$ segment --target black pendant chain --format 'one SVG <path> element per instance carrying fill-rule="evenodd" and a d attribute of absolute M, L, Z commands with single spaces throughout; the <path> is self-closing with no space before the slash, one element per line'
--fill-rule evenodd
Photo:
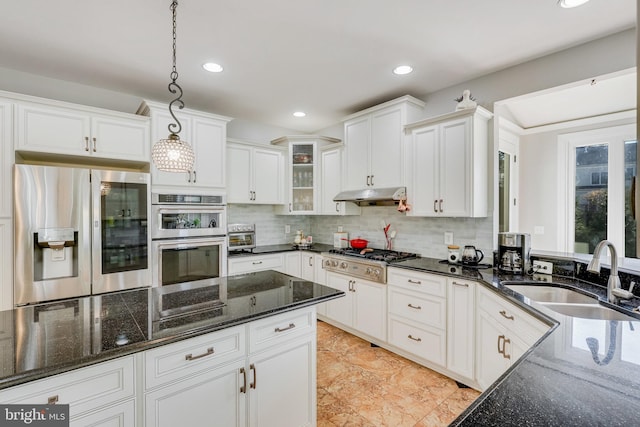
<path fill-rule="evenodd" d="M 180 109 L 184 109 L 184 103 L 182 100 L 183 90 L 177 83 L 178 74 L 176 66 L 176 11 L 178 2 L 174 0 L 170 6 L 173 16 L 173 55 L 172 60 L 173 64 L 171 74 L 170 73 L 171 82 L 168 86 L 169 91 L 174 94 L 179 94 L 176 98 L 169 103 L 169 111 L 175 123 L 171 123 L 168 125 L 168 129 L 171 135 L 177 136 L 181 131 L 182 127 L 179 121 L 173 111 L 174 103 Z"/>

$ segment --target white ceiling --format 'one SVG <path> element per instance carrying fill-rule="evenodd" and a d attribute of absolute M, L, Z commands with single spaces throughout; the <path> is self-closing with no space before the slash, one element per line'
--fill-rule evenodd
<path fill-rule="evenodd" d="M 578 9 L 557 8 L 555 0 L 231 0 L 181 0 L 178 9 L 178 82 L 183 88 L 187 107 L 311 133 L 340 121 L 345 115 L 406 93 L 422 98 L 432 92 L 513 65 L 636 26 L 636 0 L 593 0 Z M 0 67 L 71 81 L 161 101 L 172 99 L 167 90 L 171 68 L 171 29 L 170 0 L 23 0 L 3 2 L 0 24 Z M 403 62 L 414 66 L 415 72 L 407 76 L 394 76 L 390 69 Z M 200 67 L 206 61 L 218 62 L 226 68 L 222 74 L 209 74 Z M 305 110 L 308 116 L 299 120 L 291 116 L 295 110 Z"/>

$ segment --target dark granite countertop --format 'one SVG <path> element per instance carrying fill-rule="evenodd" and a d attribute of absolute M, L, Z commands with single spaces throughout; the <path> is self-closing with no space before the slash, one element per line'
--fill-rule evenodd
<path fill-rule="evenodd" d="M 0 389 L 31 381 L 207 333 L 344 296 L 342 291 L 273 271 L 263 271 L 221 278 L 217 284 L 172 285 L 156 288 L 148 288 L 63 300 L 0 312 Z"/>
<path fill-rule="evenodd" d="M 250 251 L 230 251 L 228 257 L 246 256 L 268 254 L 273 253 L 293 251 L 297 250 L 308 251 L 317 253 L 326 252 L 334 247 L 331 245 L 319 243 L 315 245 L 315 243 L 310 246 L 303 247 L 292 244 L 286 244 L 268 245 L 258 246 Z"/>
<path fill-rule="evenodd" d="M 512 276 L 501 274 L 492 269 L 475 270 L 443 264 L 434 259 L 419 258 L 392 264 L 394 267 L 477 280 L 485 286 L 501 294 L 543 320 L 555 322 L 555 326 L 450 425 L 470 427 L 483 426 L 636 426 L 640 404 L 640 315 L 629 310 L 640 305 L 640 299 L 636 298 L 615 307 L 606 301 L 606 288 L 574 279 L 554 276 Z M 552 280 L 554 284 L 587 292 L 599 297 L 600 304 L 634 317 L 624 321 L 588 319 L 559 314 L 505 287 L 507 281 Z"/>

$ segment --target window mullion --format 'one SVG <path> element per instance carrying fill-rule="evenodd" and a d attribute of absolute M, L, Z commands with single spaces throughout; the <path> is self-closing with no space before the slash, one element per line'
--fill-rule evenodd
<path fill-rule="evenodd" d="M 618 252 L 618 257 L 625 257 L 625 199 L 624 176 L 625 171 L 624 152 L 624 141 L 616 139 L 609 142 L 608 173 L 608 201 L 607 224 L 607 239 L 613 242 Z"/>

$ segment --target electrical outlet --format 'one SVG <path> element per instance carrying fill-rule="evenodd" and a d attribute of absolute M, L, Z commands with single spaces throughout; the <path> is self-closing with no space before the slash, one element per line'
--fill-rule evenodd
<path fill-rule="evenodd" d="M 533 260 L 533 269 L 534 273 L 546 274 L 550 274 L 549 275 L 553 273 L 553 264 L 549 262 L 547 262 L 535 260 L 534 262 Z"/>
<path fill-rule="evenodd" d="M 343 232 L 343 226 L 338 226 L 337 229 L 338 232 Z"/>
<path fill-rule="evenodd" d="M 290 234 L 291 231 L 290 226 L 291 225 L 285 225 L 285 234 Z"/>
<path fill-rule="evenodd" d="M 448 245 L 452 245 L 453 243 L 453 232 L 449 231 L 445 231 L 444 234 L 444 244 Z"/>

